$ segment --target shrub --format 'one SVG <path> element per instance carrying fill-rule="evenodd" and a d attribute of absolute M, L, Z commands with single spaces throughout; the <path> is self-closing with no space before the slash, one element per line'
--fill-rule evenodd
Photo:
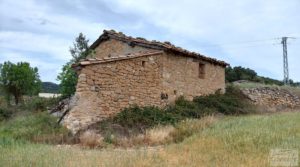
<path fill-rule="evenodd" d="M 24 110 L 37 112 L 40 111 L 46 111 L 47 109 L 48 108 L 53 106 L 58 103 L 59 99 L 57 98 L 50 98 L 34 97 L 29 97 L 24 103 L 21 108 Z"/>
<path fill-rule="evenodd" d="M 216 112 L 214 108 L 200 107 L 195 102 L 191 101 L 185 100 L 183 96 L 181 96 L 175 101 L 175 105 L 168 106 L 165 112 L 172 113 L 173 116 L 177 118 L 177 120 L 182 120 L 188 118 L 200 118 L 206 115 L 208 115 Z"/>
<path fill-rule="evenodd" d="M 252 111 L 251 106 L 247 99 L 244 96 L 239 89 L 233 86 L 228 86 L 225 94 L 211 94 L 213 95 L 195 97 L 193 101 L 197 104 L 200 109 L 214 109 L 219 112 L 224 114 L 228 114 L 232 115 L 248 113 L 248 112 Z"/>
<path fill-rule="evenodd" d="M 17 140 L 13 138 L 9 137 L 1 137 L 0 135 L 0 148 L 3 147 L 1 148 L 6 147 L 17 146 L 26 144 L 29 143 L 23 140 Z"/>
<path fill-rule="evenodd" d="M 10 118 L 12 115 L 12 111 L 6 108 L 0 108 L 0 121 L 6 120 Z"/>
<path fill-rule="evenodd" d="M 169 124 L 173 124 L 178 121 L 176 117 L 172 114 L 163 110 L 162 110 L 157 107 L 149 106 L 151 107 L 142 107 L 135 106 L 127 108 L 126 108 L 121 112 L 116 115 L 113 119 L 113 122 L 121 125 L 125 127 L 131 128 L 135 127 L 143 130 L 144 129 L 152 127 L 159 124 L 164 125 Z"/>

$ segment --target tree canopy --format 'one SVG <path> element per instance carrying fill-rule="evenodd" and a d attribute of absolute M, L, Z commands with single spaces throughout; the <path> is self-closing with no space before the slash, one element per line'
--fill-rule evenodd
<path fill-rule="evenodd" d="M 38 70 L 36 67 L 32 68 L 29 63 L 25 62 L 20 62 L 16 64 L 12 63 L 8 61 L 0 65 L 0 84 L 5 94 L 8 98 L 8 100 L 10 96 L 14 96 L 15 102 L 15 104 L 19 104 L 19 103 L 22 99 L 23 94 L 24 95 L 35 95 L 39 93 L 41 86 L 41 81 L 39 77 Z"/>
<path fill-rule="evenodd" d="M 233 68 L 229 66 L 230 67 L 226 67 L 225 71 L 226 77 L 226 82 L 232 82 L 240 80 L 245 80 L 267 84 L 276 85 L 283 85 L 283 81 L 278 80 L 270 78 L 257 75 L 257 73 L 253 70 L 249 68 L 245 68 L 240 66 L 234 67 Z M 290 85 L 293 86 L 300 86 L 300 83 L 298 82 L 294 82 L 294 81 L 290 79 Z"/>
<path fill-rule="evenodd" d="M 60 82 L 59 87 L 60 85 L 60 93 L 61 93 L 63 97 L 68 97 L 72 96 L 75 92 L 76 90 L 76 86 L 78 78 L 77 74 L 76 73 L 70 66 L 74 63 L 78 63 L 81 59 L 85 59 L 88 55 L 92 55 L 94 51 L 90 49 L 88 44 L 89 40 L 87 40 L 85 36 L 84 36 L 81 32 L 77 38 L 76 38 L 74 44 L 73 42 L 73 47 L 70 47 L 70 53 L 72 57 L 73 58 L 62 67 L 62 72 L 58 75 L 57 80 L 61 81 Z"/>

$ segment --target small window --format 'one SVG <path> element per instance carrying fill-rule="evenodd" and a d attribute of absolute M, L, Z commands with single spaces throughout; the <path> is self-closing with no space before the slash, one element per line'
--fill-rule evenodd
<path fill-rule="evenodd" d="M 146 61 L 142 61 L 142 67 L 145 67 L 146 63 Z"/>
<path fill-rule="evenodd" d="M 205 77 L 205 64 L 201 63 L 199 63 L 199 69 L 198 74 L 199 78 L 204 79 Z"/>

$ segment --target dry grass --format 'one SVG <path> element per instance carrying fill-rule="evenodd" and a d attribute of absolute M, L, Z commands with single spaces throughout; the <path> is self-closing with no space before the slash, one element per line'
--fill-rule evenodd
<path fill-rule="evenodd" d="M 165 144 L 172 142 L 172 137 L 171 135 L 174 130 L 175 132 L 175 128 L 173 126 L 169 125 L 167 126 L 158 126 L 151 129 L 146 130 L 146 132 L 141 134 L 137 134 L 129 137 L 124 137 L 116 138 L 113 145 L 126 148 L 140 146 L 154 146 L 158 145 Z"/>
<path fill-rule="evenodd" d="M 102 147 L 104 145 L 103 138 L 102 136 L 93 131 L 89 130 L 84 132 L 83 131 L 83 135 L 82 133 L 79 138 L 80 140 L 80 144 L 84 147 L 93 148 L 98 147 Z"/>
<path fill-rule="evenodd" d="M 216 122 L 218 118 L 214 116 L 206 116 L 208 117 L 203 117 L 201 120 L 197 119 L 189 119 L 179 122 L 175 127 L 171 125 L 163 126 L 159 126 L 149 129 L 147 129 L 145 133 L 136 134 L 128 137 L 120 136 L 116 137 L 115 136 L 113 140 L 110 140 L 114 146 L 127 148 L 131 147 L 142 146 L 155 146 L 160 145 L 169 144 L 173 142 L 180 142 L 184 140 L 186 138 L 200 131 Z"/>
<path fill-rule="evenodd" d="M 173 141 L 177 142 L 181 142 L 182 141 L 186 138 L 190 136 L 203 130 L 203 129 L 208 127 L 214 123 L 218 120 L 218 118 L 214 116 L 206 116 L 201 119 L 201 121 L 200 121 L 197 119 L 188 119 L 181 122 L 177 125 L 176 126 L 176 130 L 172 131 L 172 133 L 170 134 L 172 137 Z"/>
<path fill-rule="evenodd" d="M 44 145 L 25 144 L 21 145 L 16 144 L 5 146 L 0 144 L 0 166 L 70 166 L 112 166 L 116 167 L 120 166 L 124 167 L 129 166 L 137 167 L 144 166 L 201 166 L 261 166 L 269 166 L 268 158 L 270 149 L 277 148 L 286 148 L 300 150 L 300 112 L 290 112 L 286 113 L 279 113 L 271 115 L 257 115 L 238 117 L 227 117 L 218 121 L 214 121 L 214 118 L 207 118 L 206 122 L 214 122 L 213 124 L 207 123 L 199 123 L 195 120 L 183 123 L 185 127 L 192 123 L 194 129 L 201 128 L 189 138 L 178 144 L 172 144 L 161 147 L 148 148 L 126 149 L 115 149 L 89 150 L 77 148 L 60 148 L 52 146 Z"/>
<path fill-rule="evenodd" d="M 162 126 L 153 128 L 147 131 L 146 130 L 145 138 L 149 141 L 149 145 L 153 145 L 162 144 L 166 143 L 172 140 L 171 137 L 171 133 L 172 133 L 176 130 L 173 126 L 169 125 L 170 126 Z"/>

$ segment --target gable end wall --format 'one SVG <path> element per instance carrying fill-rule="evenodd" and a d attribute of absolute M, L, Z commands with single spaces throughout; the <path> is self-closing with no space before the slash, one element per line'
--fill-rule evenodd
<path fill-rule="evenodd" d="M 164 91 L 168 96 L 168 102 L 170 103 L 174 102 L 176 98 L 183 95 L 186 99 L 191 100 L 196 96 L 206 95 L 214 93 L 218 90 L 221 90 L 221 92 L 225 92 L 225 68 L 221 66 L 209 63 L 209 62 L 199 60 L 194 58 L 186 57 L 178 55 L 171 53 L 164 53 L 163 58 L 163 87 Z M 204 64 L 205 72 L 205 77 L 200 79 L 199 74 L 199 63 Z"/>

